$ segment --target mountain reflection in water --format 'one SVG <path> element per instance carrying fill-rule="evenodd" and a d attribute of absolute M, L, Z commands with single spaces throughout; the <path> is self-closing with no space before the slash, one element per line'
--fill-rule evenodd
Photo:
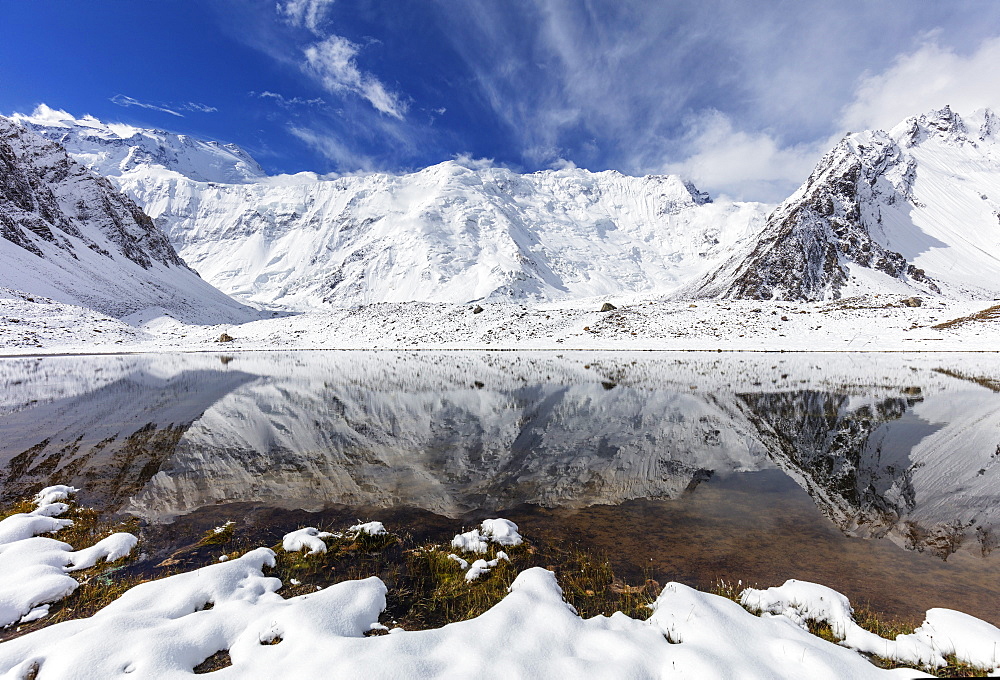
<path fill-rule="evenodd" d="M 946 557 L 961 549 L 985 556 L 996 546 L 1000 485 L 1000 395 L 963 375 L 1000 375 L 1000 362 L 981 355 L 738 355 L 651 353 L 371 352 L 274 353 L 0 359 L 1 498 L 8 502 L 54 482 L 83 487 L 82 500 L 105 511 L 126 511 L 158 523 L 218 503 L 248 502 L 286 509 L 319 510 L 329 505 L 418 508 L 449 517 L 528 505 L 567 510 L 645 500 L 681 499 L 708 479 L 778 468 L 809 494 L 818 509 L 847 535 L 889 539 L 899 546 Z"/>

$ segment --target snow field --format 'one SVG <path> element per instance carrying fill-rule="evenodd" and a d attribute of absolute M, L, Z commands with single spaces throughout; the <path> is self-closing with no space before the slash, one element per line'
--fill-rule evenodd
<path fill-rule="evenodd" d="M 228 650 L 231 665 L 215 672 L 219 678 L 304 678 L 328 676 L 330 664 L 317 662 L 317 651 L 335 664 L 337 677 L 380 678 L 511 677 L 554 678 L 576 677 L 627 678 L 686 677 L 711 678 L 829 678 L 930 677 L 913 670 L 881 671 L 855 652 L 809 634 L 785 614 L 756 617 L 732 601 L 675 583 L 666 584 L 646 622 L 620 614 L 582 619 L 565 603 L 553 573 L 537 567 L 521 572 L 505 598 L 482 616 L 433 630 L 417 631 L 393 630 L 390 636 L 364 637 L 369 630 L 386 628 L 377 621 L 385 606 L 386 588 L 378 578 L 343 582 L 307 595 L 284 599 L 277 592 L 282 584 L 261 571 L 274 563 L 274 552 L 260 547 L 236 559 L 137 586 L 92 617 L 60 623 L 0 644 L 0 671 L 4 678 L 21 678 L 35 671 L 38 678 L 108 678 L 126 674 L 136 677 L 189 678 L 195 666 L 220 650 Z"/>
<path fill-rule="evenodd" d="M 808 351 L 841 352 L 996 351 L 995 338 L 1000 319 L 983 318 L 946 328 L 935 328 L 939 323 L 981 312 L 989 303 L 928 298 L 920 308 L 905 307 L 900 296 L 865 296 L 829 303 L 800 303 L 748 301 L 678 301 L 645 298 L 611 299 L 618 309 L 603 313 L 597 311 L 607 298 L 548 304 L 484 303 L 484 312 L 475 315 L 471 306 L 443 303 L 384 303 L 273 317 L 243 324 L 209 325 L 186 324 L 166 317 L 130 319 L 130 323 L 102 316 L 86 308 L 48 301 L 16 292 L 0 292 L 0 351 L 6 355 L 186 351 L 251 351 L 285 349 L 576 349 L 710 351 Z M 234 338 L 231 342 L 217 342 L 223 332 Z"/>

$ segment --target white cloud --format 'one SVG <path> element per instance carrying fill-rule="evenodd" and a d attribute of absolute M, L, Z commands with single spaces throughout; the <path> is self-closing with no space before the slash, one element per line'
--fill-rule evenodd
<path fill-rule="evenodd" d="M 254 97 L 273 100 L 280 106 L 286 108 L 290 108 L 298 106 L 321 106 L 327 103 L 321 98 L 316 98 L 308 99 L 296 96 L 290 98 L 280 94 L 268 91 L 256 92 L 252 90 L 249 94 Z"/>
<path fill-rule="evenodd" d="M 277 10 L 290 25 L 306 28 L 315 34 L 320 36 L 320 26 L 329 7 L 333 4 L 335 0 L 290 0 L 277 4 Z"/>
<path fill-rule="evenodd" d="M 681 162 L 668 162 L 662 170 L 693 180 L 699 188 L 713 194 L 723 193 L 733 199 L 775 202 L 783 200 L 807 177 L 816 163 L 829 146 L 827 139 L 808 144 L 784 146 L 767 132 L 749 132 L 737 129 L 728 117 L 716 111 L 708 111 L 699 118 L 690 120 L 685 146 L 688 154 Z"/>
<path fill-rule="evenodd" d="M 749 198 L 771 202 L 783 200 L 807 177 L 817 161 L 847 133 L 871 129 L 889 129 L 907 118 L 949 105 L 961 115 L 986 107 L 1000 110 L 1000 80 L 996 76 L 996 65 L 1000 63 L 1000 37 L 983 40 L 971 53 L 963 55 L 950 48 L 939 45 L 932 33 L 916 50 L 898 55 L 884 71 L 865 75 L 860 79 L 851 100 L 841 111 L 839 119 L 832 123 L 833 133 L 802 144 L 787 146 L 766 131 L 745 131 L 736 128 L 730 118 L 716 111 L 711 111 L 698 118 L 687 121 L 687 132 L 682 145 L 684 160 L 664 164 L 664 171 L 679 174 L 694 181 L 699 187 L 715 194 L 723 192 L 735 198 Z"/>
<path fill-rule="evenodd" d="M 188 102 L 179 107 L 183 110 L 204 113 L 213 113 L 219 110 L 215 107 L 197 102 Z"/>
<path fill-rule="evenodd" d="M 854 131 L 873 128 L 888 129 L 908 117 L 939 109 L 947 104 L 960 114 L 967 114 L 979 108 L 988 107 L 1000 110 L 1000 79 L 997 75 L 1000 62 L 1000 38 L 993 38 L 982 41 L 974 52 L 963 56 L 951 48 L 939 46 L 933 35 L 914 52 L 898 56 L 884 72 L 864 76 L 855 93 L 854 100 L 843 109 L 839 123 L 845 130 Z"/>
<path fill-rule="evenodd" d="M 453 160 L 460 165 L 471 170 L 482 170 L 497 167 L 493 158 L 474 158 L 471 153 L 466 152 L 454 155 Z"/>
<path fill-rule="evenodd" d="M 164 112 L 179 117 L 183 117 L 183 114 L 164 106 L 140 101 L 126 95 L 118 94 L 109 99 L 111 102 L 122 107 L 137 107 Z"/>
<path fill-rule="evenodd" d="M 332 135 L 319 133 L 313 130 L 301 127 L 291 126 L 289 132 L 302 141 L 336 164 L 339 170 L 343 172 L 363 171 L 368 172 L 374 171 L 376 167 L 374 160 L 368 156 L 354 152 Z"/>
<path fill-rule="evenodd" d="M 354 61 L 360 46 L 343 37 L 334 35 L 305 49 L 306 69 L 320 80 L 324 88 L 333 93 L 351 92 L 359 95 L 365 99 L 377 110 L 402 121 L 408 105 L 395 94 L 388 91 L 380 81 L 370 74 L 362 72 Z"/>

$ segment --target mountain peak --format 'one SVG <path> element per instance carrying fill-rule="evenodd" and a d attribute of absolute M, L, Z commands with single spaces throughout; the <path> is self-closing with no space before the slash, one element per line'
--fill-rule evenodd
<path fill-rule="evenodd" d="M 920 144 L 929 139 L 937 139 L 951 143 L 961 143 L 970 141 L 968 137 L 968 129 L 964 120 L 959 114 L 953 111 L 949 105 L 945 105 L 942 109 L 933 110 L 923 114 L 905 119 L 891 130 L 889 134 L 901 147 L 908 148 Z"/>
<path fill-rule="evenodd" d="M 265 176 L 263 169 L 246 151 L 236 145 L 204 140 L 159 129 L 145 129 L 121 123 L 105 123 L 90 115 L 77 118 L 68 112 L 41 104 L 29 115 L 15 113 L 10 118 L 24 127 L 63 146 L 77 160 L 102 176 L 116 177 L 137 169 L 160 168 L 176 172 L 196 181 L 224 183 L 244 183 L 259 180 Z"/>
<path fill-rule="evenodd" d="M 739 253 L 695 288 L 697 295 L 814 300 L 891 290 L 902 294 L 938 294 L 942 292 L 960 297 L 991 298 L 997 294 L 996 282 L 1000 274 L 994 237 L 1000 206 L 996 191 L 999 179 L 1000 119 L 986 108 L 964 118 L 948 107 L 906 119 L 887 133 L 878 129 L 849 134 L 821 160 L 805 183 L 769 216 L 764 230 L 748 252 Z"/>

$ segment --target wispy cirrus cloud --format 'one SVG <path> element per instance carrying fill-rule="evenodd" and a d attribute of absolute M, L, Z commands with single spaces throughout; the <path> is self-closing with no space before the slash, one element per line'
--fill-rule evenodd
<path fill-rule="evenodd" d="M 179 117 L 184 115 L 176 111 L 163 105 L 150 103 L 141 101 L 129 96 L 121 94 L 117 94 L 109 99 L 111 102 L 119 106 L 126 107 L 137 107 L 145 109 L 153 110 Z"/>
<path fill-rule="evenodd" d="M 320 34 L 320 26 L 324 19 L 328 10 L 335 0 L 288 0 L 277 5 L 277 12 L 291 25 L 305 28 L 316 34 Z"/>
<path fill-rule="evenodd" d="M 109 100 L 118 106 L 127 107 L 135 107 L 157 111 L 179 117 L 185 117 L 180 111 L 194 112 L 201 113 L 214 113 L 218 111 L 216 107 L 196 102 L 186 102 L 179 104 L 145 102 L 123 94 L 117 94 Z"/>
<path fill-rule="evenodd" d="M 196 102 L 188 102 L 177 107 L 182 110 L 201 113 L 214 113 L 218 111 L 216 107 Z"/>
<path fill-rule="evenodd" d="M 589 168 L 613 167 L 630 173 L 677 171 L 700 178 L 711 192 L 773 201 L 791 192 L 822 154 L 844 132 L 877 120 L 894 121 L 949 102 L 936 99 L 981 100 L 1000 85 L 994 75 L 1000 50 L 975 48 L 993 43 L 1000 20 L 1000 4 L 961 0 L 949 5 L 901 0 L 836 3 L 814 0 L 766 5 L 718 0 L 673 0 L 669 3 L 533 0 L 512 5 L 488 0 L 467 0 L 459 12 L 449 0 L 437 0 L 439 16 L 449 27 L 450 44 L 474 76 L 468 80 L 473 95 L 498 118 L 525 164 L 542 166 L 566 159 Z M 935 27 L 934 49 L 925 46 L 927 29 Z"/>
<path fill-rule="evenodd" d="M 321 39 L 306 46 L 302 51 L 305 60 L 301 65 L 304 71 L 313 77 L 329 92 L 336 94 L 354 94 L 367 101 L 379 112 L 403 120 L 408 108 L 408 102 L 399 95 L 389 90 L 375 75 L 360 68 L 357 61 L 361 46 L 345 37 L 325 31 L 323 27 L 324 19 L 334 0 L 288 0 L 276 6 L 276 11 L 289 25 L 306 29 L 316 37 Z"/>
<path fill-rule="evenodd" d="M 360 46 L 341 36 L 333 35 L 318 43 L 311 45 L 304 50 L 307 71 L 315 76 L 327 90 L 333 93 L 350 92 L 359 95 L 366 100 L 377 110 L 400 120 L 404 118 L 408 105 L 400 96 L 389 91 L 377 78 L 360 70 L 355 59 Z"/>
<path fill-rule="evenodd" d="M 370 172 L 377 169 L 377 163 L 373 157 L 358 152 L 351 147 L 339 141 L 336 135 L 320 132 L 314 129 L 293 125 L 288 128 L 288 132 L 318 152 L 339 167 L 348 171 L 357 171 Z"/>
<path fill-rule="evenodd" d="M 312 107 L 323 106 L 327 104 L 325 100 L 321 98 L 288 97 L 281 94 L 269 91 L 260 91 L 262 92 L 251 91 L 248 95 L 261 99 L 269 100 L 273 101 L 283 108 L 306 107 Z"/>

